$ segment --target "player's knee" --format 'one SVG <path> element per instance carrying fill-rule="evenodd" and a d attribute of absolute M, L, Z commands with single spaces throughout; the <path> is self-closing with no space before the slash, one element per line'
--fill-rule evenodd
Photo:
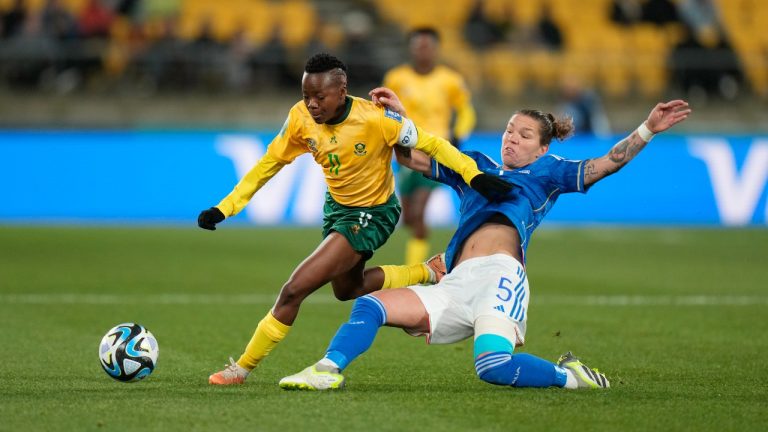
<path fill-rule="evenodd" d="M 358 297 L 357 293 L 351 290 L 337 290 L 334 286 L 334 294 L 337 300 L 344 301 L 346 301 L 354 299 Z"/>
<path fill-rule="evenodd" d="M 364 283 L 361 279 L 358 283 L 351 283 L 348 281 L 332 281 L 331 283 L 334 295 L 339 301 L 348 301 L 357 298 L 366 293 L 364 289 Z"/>
<path fill-rule="evenodd" d="M 514 385 L 519 375 L 519 368 L 515 370 L 512 353 L 507 352 L 493 352 L 476 359 L 475 364 L 476 373 L 480 379 L 491 384 L 498 385 L 506 385 L 504 386 Z"/>
<path fill-rule="evenodd" d="M 358 298 L 355 302 L 352 309 L 350 319 L 351 321 L 368 319 L 369 317 L 372 321 L 380 326 L 386 324 L 386 309 L 379 299 L 371 295 L 366 295 Z"/>
<path fill-rule="evenodd" d="M 282 306 L 300 305 L 302 301 L 306 298 L 309 293 L 305 287 L 292 280 L 290 280 L 284 284 L 278 296 L 277 305 Z"/>

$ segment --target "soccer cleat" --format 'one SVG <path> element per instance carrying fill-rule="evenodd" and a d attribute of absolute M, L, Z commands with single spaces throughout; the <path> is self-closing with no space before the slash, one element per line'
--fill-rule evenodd
<path fill-rule="evenodd" d="M 332 390 L 344 388 L 345 380 L 344 376 L 339 373 L 320 371 L 316 370 L 316 365 L 312 365 L 298 373 L 287 377 L 282 378 L 279 382 L 279 387 L 286 390 L 308 390 L 312 391 L 321 390 Z"/>
<path fill-rule="evenodd" d="M 215 373 L 209 376 L 209 384 L 214 385 L 228 385 L 243 384 L 249 373 L 250 372 L 240 366 L 230 357 L 230 364 L 223 370 Z"/>
<path fill-rule="evenodd" d="M 427 268 L 429 272 L 430 276 L 429 283 L 434 284 L 438 283 L 446 274 L 445 255 L 444 253 L 440 253 L 428 259 L 424 264 Z"/>
<path fill-rule="evenodd" d="M 609 388 L 610 384 L 605 375 L 596 369 L 592 369 L 583 364 L 582 362 L 569 351 L 558 359 L 558 366 L 568 369 L 572 372 L 576 379 L 578 384 L 578 388 Z"/>

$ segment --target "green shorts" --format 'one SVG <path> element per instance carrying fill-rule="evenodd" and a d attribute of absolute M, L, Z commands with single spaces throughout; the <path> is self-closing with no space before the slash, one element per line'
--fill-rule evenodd
<path fill-rule="evenodd" d="M 426 189 L 430 190 L 434 189 L 441 184 L 432 180 L 417 172 L 401 166 L 398 175 L 398 189 L 401 196 L 409 196 L 419 189 Z"/>
<path fill-rule="evenodd" d="M 394 231 L 399 219 L 401 208 L 396 195 L 392 194 L 386 203 L 377 206 L 367 207 L 350 207 L 339 204 L 331 197 L 330 193 L 326 193 L 326 198 L 324 206 L 323 231 L 323 238 L 327 237 L 333 231 L 340 233 L 348 240 L 354 250 L 362 254 L 364 260 L 370 259 L 375 251 L 385 243 Z"/>

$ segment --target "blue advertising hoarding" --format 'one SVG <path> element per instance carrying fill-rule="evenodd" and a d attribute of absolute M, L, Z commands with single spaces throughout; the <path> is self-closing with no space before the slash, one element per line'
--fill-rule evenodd
<path fill-rule="evenodd" d="M 172 223 L 193 224 L 199 211 L 216 204 L 257 161 L 276 132 L 173 131 L 0 131 L 0 222 L 79 223 Z M 670 135 L 657 136 L 641 154 L 621 171 L 595 185 L 586 196 L 575 194 L 562 196 L 544 223 L 569 224 L 625 224 L 738 226 L 765 225 L 768 221 L 768 136 Z M 285 168 L 257 194 L 247 208 L 233 220 L 263 225 L 320 225 L 325 186 L 321 169 L 308 154 Z M 620 136 L 610 139 L 577 136 L 563 143 L 554 142 L 549 151 L 572 160 L 603 156 Z M 450 189 L 442 188 L 435 193 L 426 215 L 434 225 L 450 225 L 456 222 L 456 198 Z M 498 134 L 478 133 L 463 148 L 479 150 L 498 160 L 500 139 Z"/>

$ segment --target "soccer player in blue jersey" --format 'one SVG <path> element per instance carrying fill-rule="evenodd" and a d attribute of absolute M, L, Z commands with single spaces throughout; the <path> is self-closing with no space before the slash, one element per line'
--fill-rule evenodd
<path fill-rule="evenodd" d="M 568 351 L 555 363 L 527 353 L 515 353 L 514 349 L 524 344 L 530 294 L 525 265 L 525 252 L 532 234 L 562 193 L 585 192 L 596 182 L 618 171 L 638 154 L 656 133 L 662 132 L 687 118 L 691 111 L 684 100 L 657 104 L 640 127 L 618 143 L 604 156 L 586 160 L 569 160 L 547 153 L 552 139 L 564 140 L 573 132 L 571 119 L 555 119 L 552 115 L 536 110 L 522 110 L 515 113 L 508 122 L 501 143 L 501 165 L 479 152 L 468 152 L 482 172 L 502 178 L 516 187 L 500 202 L 490 202 L 468 187 L 459 175 L 419 152 L 412 152 L 409 158 L 399 157 L 400 162 L 453 188 L 461 198 L 459 227 L 448 245 L 445 257 L 448 274 L 435 285 L 383 290 L 358 298 L 353 307 L 349 321 L 341 326 L 331 342 L 323 359 L 297 374 L 281 379 L 280 386 L 286 389 L 320 390 L 341 388 L 344 384 L 343 370 L 372 344 L 379 327 L 384 325 L 402 328 L 412 335 L 426 335 L 430 343 L 454 343 L 474 335 L 474 359 L 477 376 L 488 383 L 519 387 L 606 388 L 610 385 L 605 375 L 586 366 Z M 373 91 L 374 98 L 393 109 L 403 111 L 395 94 L 385 89 Z"/>

